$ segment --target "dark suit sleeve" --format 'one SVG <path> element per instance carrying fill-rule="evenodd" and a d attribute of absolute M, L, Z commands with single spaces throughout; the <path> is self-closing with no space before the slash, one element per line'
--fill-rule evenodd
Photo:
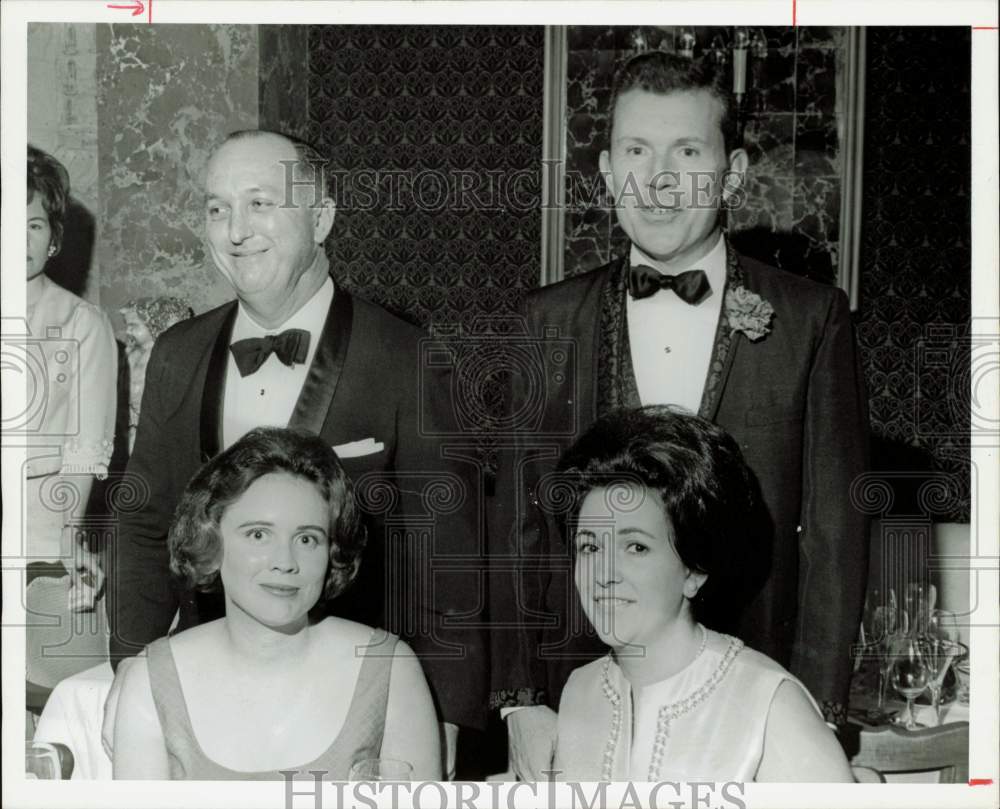
<path fill-rule="evenodd" d="M 846 296 L 839 289 L 830 304 L 811 370 L 805 413 L 803 455 L 803 501 L 801 517 L 798 623 L 791 668 L 823 706 L 828 722 L 845 723 L 851 667 L 850 648 L 856 637 L 867 578 L 868 541 L 867 520 L 851 501 L 852 482 L 866 470 L 868 447 L 866 399 Z"/>
<path fill-rule="evenodd" d="M 428 367 L 417 357 L 418 375 L 399 402 L 395 472 L 400 494 L 400 509 L 407 527 L 406 546 L 407 587 L 416 609 L 416 625 L 404 632 L 418 655 L 444 722 L 480 729 L 485 726 L 487 689 L 486 593 L 481 522 L 482 504 L 481 472 L 472 439 L 461 431 L 454 417 L 450 369 Z"/>
<path fill-rule="evenodd" d="M 542 704 L 547 702 L 547 671 L 539 653 L 543 639 L 543 619 L 550 576 L 546 562 L 554 555 L 550 543 L 555 529 L 538 505 L 536 488 L 538 469 L 555 467 L 561 448 L 538 440 L 526 424 L 519 424 L 516 414 L 538 393 L 528 388 L 533 380 L 546 379 L 545 369 L 541 367 L 534 373 L 511 374 L 505 396 L 505 424 L 515 426 L 500 446 L 495 493 L 489 512 L 491 667 L 490 704 L 491 709 Z M 531 305 L 527 301 L 520 311 L 525 330 L 530 335 Z"/>
<path fill-rule="evenodd" d="M 137 654 L 151 641 L 166 635 L 178 606 L 178 598 L 171 580 L 166 539 L 174 504 L 170 495 L 170 459 L 172 455 L 167 446 L 170 439 L 164 428 L 165 417 L 163 395 L 168 384 L 167 347 L 159 340 L 154 347 L 148 364 L 135 445 L 127 467 L 125 480 L 131 494 L 118 502 L 118 532 L 113 545 L 114 562 L 109 590 L 110 651 L 112 664 L 116 668 L 121 659 Z"/>

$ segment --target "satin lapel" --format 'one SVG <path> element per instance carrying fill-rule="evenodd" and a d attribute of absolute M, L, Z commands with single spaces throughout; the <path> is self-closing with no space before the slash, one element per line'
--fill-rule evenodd
<path fill-rule="evenodd" d="M 341 376 L 351 335 L 353 315 L 353 305 L 351 297 L 346 291 L 338 287 L 335 292 L 313 361 L 289 422 L 290 427 L 304 430 L 319 435 L 326 419 Z"/>
<path fill-rule="evenodd" d="M 699 410 L 699 415 L 710 420 L 714 420 L 718 411 L 720 401 L 736 354 L 742 338 L 734 333 L 729 324 L 724 297 L 715 337 L 714 348 Z M 726 242 L 727 260 L 727 270 L 724 294 L 745 283 L 738 255 L 727 238 Z"/>
<path fill-rule="evenodd" d="M 228 356 L 228 348 L 237 311 L 238 305 L 234 303 L 223 321 L 212 350 L 203 386 L 200 420 L 200 434 L 201 458 L 203 463 L 218 454 L 222 446 L 222 417 Z"/>

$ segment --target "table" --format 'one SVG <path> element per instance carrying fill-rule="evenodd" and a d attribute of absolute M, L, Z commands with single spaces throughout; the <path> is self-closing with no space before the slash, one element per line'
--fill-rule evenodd
<path fill-rule="evenodd" d="M 107 661 L 63 680 L 56 685 L 44 708 L 34 735 L 34 741 L 64 744 L 73 753 L 75 764 L 71 780 L 112 780 L 112 763 L 101 742 L 104 704 L 113 682 L 113 671 Z"/>
<path fill-rule="evenodd" d="M 868 710 L 877 706 L 876 675 L 870 670 L 862 670 L 856 674 L 852 681 L 849 708 L 849 730 L 842 736 L 849 756 L 853 756 L 863 743 L 864 734 L 877 732 L 880 726 L 872 723 L 866 716 Z M 914 715 L 917 722 L 929 728 L 956 723 L 969 723 L 969 705 L 956 700 L 948 702 L 943 702 L 940 707 L 940 722 L 936 722 L 931 704 L 914 703 Z M 890 773 L 885 776 L 889 783 L 938 783 L 938 771 L 908 773 Z M 884 708 L 887 712 L 901 716 L 905 713 L 906 703 L 889 687 Z"/>

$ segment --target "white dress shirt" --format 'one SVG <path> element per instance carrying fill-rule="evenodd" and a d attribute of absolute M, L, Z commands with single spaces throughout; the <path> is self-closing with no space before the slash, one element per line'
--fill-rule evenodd
<path fill-rule="evenodd" d="M 699 268 L 706 273 L 712 292 L 695 306 L 682 300 L 671 290 L 662 290 L 638 301 L 627 295 L 627 320 L 631 355 L 641 404 L 676 404 L 694 413 L 698 412 L 711 360 L 715 335 L 722 306 L 726 275 L 726 252 L 725 241 L 720 233 L 717 243 L 708 254 L 690 266 L 682 268 L 675 274 Z M 633 244 L 629 259 L 633 266 L 644 264 L 655 268 L 656 264 Z"/>
<path fill-rule="evenodd" d="M 304 329 L 310 333 L 309 346 L 305 362 L 286 366 L 273 352 L 256 372 L 245 377 L 241 376 L 231 351 L 227 351 L 228 355 L 222 420 L 224 448 L 228 448 L 253 428 L 260 426 L 287 427 L 314 357 L 334 294 L 334 283 L 329 277 L 313 297 L 281 325 L 273 329 L 265 329 L 254 321 L 240 302 L 229 344 L 244 339 L 275 335 L 288 329 Z"/>

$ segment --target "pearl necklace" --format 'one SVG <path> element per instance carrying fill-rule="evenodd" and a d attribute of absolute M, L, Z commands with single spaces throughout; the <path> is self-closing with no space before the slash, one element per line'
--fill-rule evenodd
<path fill-rule="evenodd" d="M 648 775 L 648 781 L 658 781 L 660 768 L 672 722 L 700 705 L 716 688 L 730 668 L 733 661 L 744 645 L 738 638 L 729 638 L 729 644 L 719 664 L 705 683 L 683 699 L 660 707 L 657 719 L 657 725 Z M 614 760 L 622 729 L 622 697 L 610 681 L 609 672 L 612 659 L 610 653 L 605 660 L 602 675 L 602 690 L 612 707 L 611 727 L 602 760 L 602 781 L 614 781 Z M 702 641 L 692 663 L 700 657 L 707 646 L 708 634 L 704 627 L 699 625 L 702 631 Z"/>

